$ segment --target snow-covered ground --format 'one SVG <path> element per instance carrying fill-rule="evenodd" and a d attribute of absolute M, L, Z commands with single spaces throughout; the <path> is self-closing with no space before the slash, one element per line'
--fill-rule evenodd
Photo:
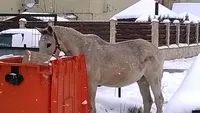
<path fill-rule="evenodd" d="M 122 97 L 120 98 L 118 98 L 118 90 L 117 88 L 113 88 L 105 87 L 103 86 L 98 88 L 98 90 L 96 100 L 97 104 L 96 105 L 98 109 L 98 113 L 127 113 L 127 109 L 130 107 L 134 107 L 135 106 L 140 107 L 143 105 L 142 100 L 142 98 L 139 91 L 138 85 L 135 83 L 134 84 L 122 88 Z M 164 107 L 162 108 L 165 108 L 166 104 L 175 93 L 176 91 L 179 87 L 188 71 L 188 70 L 197 57 L 192 57 L 194 58 L 180 59 L 173 60 L 167 61 L 165 61 L 164 65 L 164 69 L 185 69 L 185 71 L 184 72 L 176 73 L 163 72 L 162 86 L 162 90 L 165 101 Z M 152 109 L 152 113 L 155 113 L 156 109 L 155 104 L 153 104 Z"/>
<path fill-rule="evenodd" d="M 165 110 L 165 113 L 191 113 L 192 110 L 200 110 L 200 91 L 199 87 L 200 83 L 199 84 L 200 78 L 199 74 L 200 72 L 199 68 L 200 66 L 200 54 L 199 54 L 195 61 L 191 66 L 187 73 L 187 74 L 184 79 L 180 86 L 176 92 L 172 97 L 168 103 Z"/>

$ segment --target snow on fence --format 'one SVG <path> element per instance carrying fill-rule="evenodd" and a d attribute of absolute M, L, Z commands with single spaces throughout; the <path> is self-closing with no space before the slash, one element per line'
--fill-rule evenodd
<path fill-rule="evenodd" d="M 156 46 L 160 47 L 167 46 L 165 47 L 171 48 L 171 46 L 176 45 L 177 45 L 177 47 L 194 45 L 195 44 L 197 45 L 200 40 L 199 35 L 200 31 L 199 30 L 199 24 L 187 23 L 183 24 L 177 23 L 163 23 L 153 22 L 149 23 L 149 22 L 144 23 L 130 22 L 116 22 L 116 36 L 112 38 L 115 38 L 115 42 L 123 41 L 133 39 L 141 38 L 146 40 L 150 42 L 153 42 L 159 44 Z"/>
<path fill-rule="evenodd" d="M 199 33 L 199 24 L 183 24 L 177 23 L 173 24 L 167 23 L 166 24 L 162 23 L 160 24 L 159 25 L 159 46 L 168 46 L 168 47 L 173 44 L 176 44 L 178 46 L 182 46 L 179 44 L 188 44 L 186 45 L 194 44 L 198 44 L 199 40 L 200 42 Z"/>
<path fill-rule="evenodd" d="M 199 43 L 200 39 L 199 36 L 200 32 L 199 27 L 200 27 L 198 22 L 197 24 L 185 22 L 186 23 L 179 23 L 181 22 L 175 20 L 173 23 L 169 23 L 167 20 L 162 23 L 155 21 L 143 23 L 129 22 L 119 22 L 115 20 L 112 20 L 109 22 L 116 26 L 111 26 L 110 31 L 112 35 L 110 40 L 112 40 L 112 43 L 133 39 L 141 38 L 146 40 L 152 43 L 156 46 L 162 51 L 164 55 L 167 60 L 179 58 L 183 58 L 195 56 L 199 54 L 200 52 L 200 48 Z"/>

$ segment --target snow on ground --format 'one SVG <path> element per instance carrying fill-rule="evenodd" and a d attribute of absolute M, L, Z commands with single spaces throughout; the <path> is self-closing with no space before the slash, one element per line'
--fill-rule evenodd
<path fill-rule="evenodd" d="M 164 62 L 164 67 L 162 68 L 167 69 L 185 69 L 185 70 L 189 69 L 193 61 L 194 62 L 196 58 L 196 55 L 195 57 L 184 59 L 186 58 L 172 60 L 168 60 Z"/>
<path fill-rule="evenodd" d="M 187 74 L 181 85 L 178 89 L 177 91 L 172 97 L 166 107 L 165 113 L 191 113 L 192 110 L 200 110 L 200 97 L 199 99 L 200 94 L 200 90 L 196 90 L 200 88 L 199 87 L 200 83 L 199 84 L 200 78 L 199 74 L 200 72 L 199 68 L 200 66 L 200 54 L 199 54 L 195 61 L 192 65 Z"/>
<path fill-rule="evenodd" d="M 96 102 L 105 108 L 108 112 L 109 113 L 127 113 L 127 109 L 130 107 L 134 107 L 135 106 L 139 107 L 143 106 L 142 99 L 142 98 L 139 91 L 138 85 L 135 83 L 134 84 L 122 88 L 122 97 L 120 98 L 117 97 L 117 88 L 102 87 L 98 88 L 96 100 Z M 164 72 L 162 83 L 163 94 L 165 101 L 166 104 L 176 91 L 179 86 L 184 78 L 184 73 L 172 73 Z M 152 107 L 152 113 L 155 113 L 156 110 L 155 103 Z M 99 111 L 98 113 L 103 113 Z"/>
<path fill-rule="evenodd" d="M 133 84 L 122 88 L 122 97 L 120 98 L 118 98 L 118 92 L 117 88 L 113 88 L 105 87 L 103 86 L 98 88 L 96 100 L 97 104 L 96 104 L 98 111 L 97 113 L 127 113 L 127 109 L 130 107 L 134 107 L 135 106 L 139 107 L 143 106 L 142 99 L 142 98 L 139 91 L 138 85 L 135 83 Z M 177 59 L 173 60 L 165 61 L 164 65 L 164 69 L 185 69 L 186 71 L 179 73 L 173 73 L 165 72 L 163 73 L 162 86 L 162 90 L 165 101 L 164 107 L 162 108 L 165 108 L 166 104 L 171 98 L 179 87 L 183 80 L 186 74 L 192 63 L 197 58 L 195 57 L 191 58 L 183 59 Z M 154 105 L 153 103 L 152 109 L 152 113 L 155 113 L 156 111 L 155 103 Z"/>

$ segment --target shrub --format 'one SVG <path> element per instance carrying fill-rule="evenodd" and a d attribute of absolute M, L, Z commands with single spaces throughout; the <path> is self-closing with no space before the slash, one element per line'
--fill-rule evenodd
<path fill-rule="evenodd" d="M 141 107 L 139 108 L 135 106 L 133 107 L 128 108 L 128 112 L 126 113 L 142 113 L 142 108 Z"/>

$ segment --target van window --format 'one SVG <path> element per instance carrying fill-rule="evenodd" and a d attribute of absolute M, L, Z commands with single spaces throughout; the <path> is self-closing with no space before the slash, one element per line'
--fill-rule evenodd
<path fill-rule="evenodd" d="M 0 47 L 12 47 L 12 35 L 14 34 L 0 34 Z"/>

